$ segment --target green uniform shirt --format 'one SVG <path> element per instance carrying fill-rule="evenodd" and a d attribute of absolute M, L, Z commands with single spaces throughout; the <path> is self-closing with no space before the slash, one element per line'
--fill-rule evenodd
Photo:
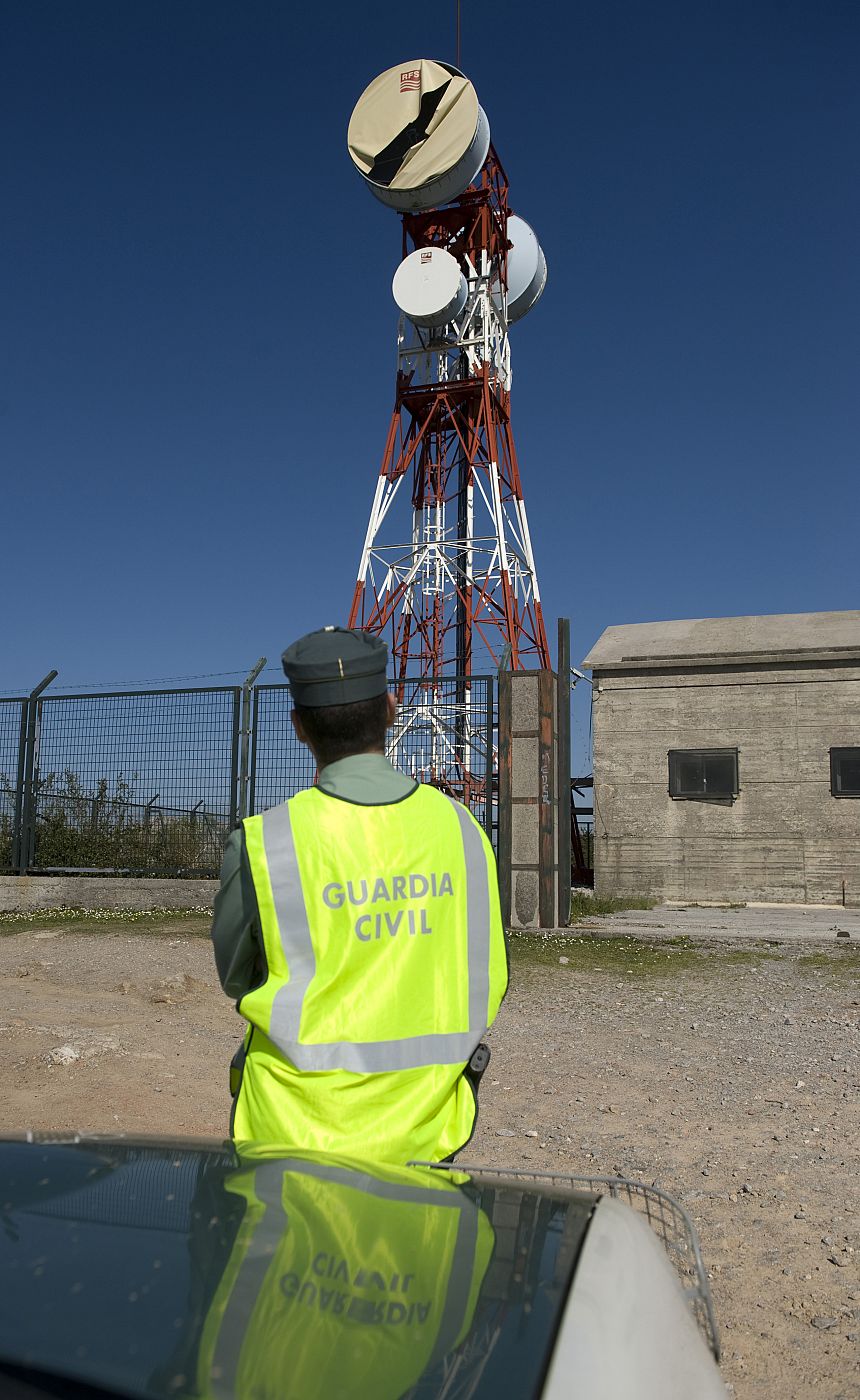
<path fill-rule="evenodd" d="M 261 981 L 263 974 L 256 896 L 245 851 L 242 828 L 238 828 L 228 836 L 222 863 L 220 889 L 215 898 L 212 937 L 217 971 L 225 993 L 237 1000 Z M 317 784 L 324 791 L 344 801 L 366 806 L 390 804 L 399 801 L 415 789 L 416 782 L 397 770 L 381 753 L 364 753 L 345 758 L 321 770 Z"/>

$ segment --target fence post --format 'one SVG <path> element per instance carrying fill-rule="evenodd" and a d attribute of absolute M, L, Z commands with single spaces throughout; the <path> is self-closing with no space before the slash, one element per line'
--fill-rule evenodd
<path fill-rule="evenodd" d="M 486 681 L 487 691 L 486 722 L 486 756 L 484 786 L 485 790 L 485 828 L 488 839 L 493 845 L 493 791 L 494 769 L 493 737 L 494 725 L 494 684 L 492 676 L 488 676 Z"/>
<path fill-rule="evenodd" d="M 557 763 L 553 764 L 553 747 L 557 733 L 554 729 L 554 676 L 550 670 L 537 671 L 538 789 L 538 914 L 540 928 L 554 927 L 558 915 L 557 902 L 558 875 L 557 862 L 558 847 L 554 827 L 558 811 L 558 797 L 554 790 L 557 779 Z"/>
<path fill-rule="evenodd" d="M 511 687 L 511 674 L 507 667 L 507 657 L 504 657 L 498 672 L 498 809 L 497 860 L 502 920 L 506 928 L 510 927 L 512 902 L 512 787 L 511 710 L 512 706 Z"/>
<path fill-rule="evenodd" d="M 261 657 L 249 673 L 242 686 L 241 717 L 237 795 L 237 825 L 248 813 L 249 753 L 251 725 L 251 699 L 252 689 L 257 678 L 267 663 L 267 658 Z"/>
<path fill-rule="evenodd" d="M 253 694 L 251 729 L 247 806 L 249 815 L 257 814 L 256 799 L 256 782 L 258 747 L 258 730 L 260 706 L 259 693 L 261 688 L 254 685 Z"/>
<path fill-rule="evenodd" d="M 558 618 L 557 688 L 557 782 L 558 900 L 557 915 L 559 927 L 568 927 L 570 919 L 571 869 L 571 804 L 570 703 L 570 621 L 566 618 Z"/>
<path fill-rule="evenodd" d="M 36 774 L 36 759 L 38 743 L 39 713 L 39 697 L 58 675 L 58 670 L 52 670 L 30 694 L 25 704 L 26 714 L 23 771 L 19 760 L 19 771 L 21 775 L 21 802 L 20 831 L 17 854 L 17 869 L 19 874 L 25 875 L 33 862 L 35 852 L 35 828 L 36 810 L 34 786 Z"/>
<path fill-rule="evenodd" d="M 25 762 L 27 745 L 27 729 L 29 706 L 28 700 L 22 700 L 20 720 L 17 770 L 12 835 L 11 868 L 18 873 L 22 873 L 21 868 L 22 836 Z"/>
<path fill-rule="evenodd" d="M 238 826 L 238 798 L 239 758 L 241 719 L 241 687 L 236 686 L 233 690 L 233 710 L 231 740 L 231 764 L 229 794 L 229 810 L 228 819 L 230 832 Z"/>

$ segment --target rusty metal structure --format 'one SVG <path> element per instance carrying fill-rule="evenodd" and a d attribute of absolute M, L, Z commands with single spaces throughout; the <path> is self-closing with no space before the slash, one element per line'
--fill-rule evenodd
<path fill-rule="evenodd" d="M 480 674 L 496 670 L 506 656 L 512 669 L 550 666 L 535 563 L 511 422 L 510 361 L 507 319 L 508 181 L 492 146 L 478 181 L 448 208 L 403 215 L 403 253 L 435 246 L 449 251 L 463 268 L 469 296 L 458 322 L 426 332 L 400 316 L 395 400 L 350 611 L 349 625 L 378 633 L 388 641 L 396 677 Z M 391 509 L 408 484 L 411 519 Z"/>

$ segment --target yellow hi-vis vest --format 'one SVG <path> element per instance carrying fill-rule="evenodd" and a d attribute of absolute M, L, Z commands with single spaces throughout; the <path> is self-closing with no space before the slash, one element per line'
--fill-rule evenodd
<path fill-rule="evenodd" d="M 194 1393 L 203 1397 L 252 1396 L 260 1400 L 305 1400 L 349 1396 L 357 1400 L 397 1400 L 460 1343 L 472 1322 L 479 1293 L 493 1250 L 494 1232 L 486 1213 L 445 1174 L 426 1168 L 377 1168 L 371 1174 L 343 1159 L 296 1158 L 253 1163 L 227 1178 L 226 1190 L 245 1201 L 245 1214 L 201 1333 Z"/>
<path fill-rule="evenodd" d="M 421 786 L 400 802 L 379 806 L 357 806 L 313 788 L 244 823 L 247 854 L 256 894 L 267 969 L 265 983 L 242 996 L 237 1009 L 250 1022 L 244 1069 L 234 1104 L 232 1131 L 235 1141 L 285 1144 L 313 1151 L 336 1151 L 375 1161 L 443 1160 L 470 1139 L 476 1112 L 475 1096 L 462 1071 L 500 1006 L 507 984 L 507 962 L 492 849 L 479 825 L 464 807 L 433 788 Z"/>

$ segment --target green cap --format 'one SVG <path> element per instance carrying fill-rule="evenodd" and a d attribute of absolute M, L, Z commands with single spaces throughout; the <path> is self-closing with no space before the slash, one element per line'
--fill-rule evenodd
<path fill-rule="evenodd" d="M 307 708 L 348 704 L 378 696 L 388 691 L 387 674 L 388 648 L 379 638 L 363 631 L 330 626 L 306 635 L 287 648 L 282 657 L 283 669 L 289 681 L 294 703 Z"/>

